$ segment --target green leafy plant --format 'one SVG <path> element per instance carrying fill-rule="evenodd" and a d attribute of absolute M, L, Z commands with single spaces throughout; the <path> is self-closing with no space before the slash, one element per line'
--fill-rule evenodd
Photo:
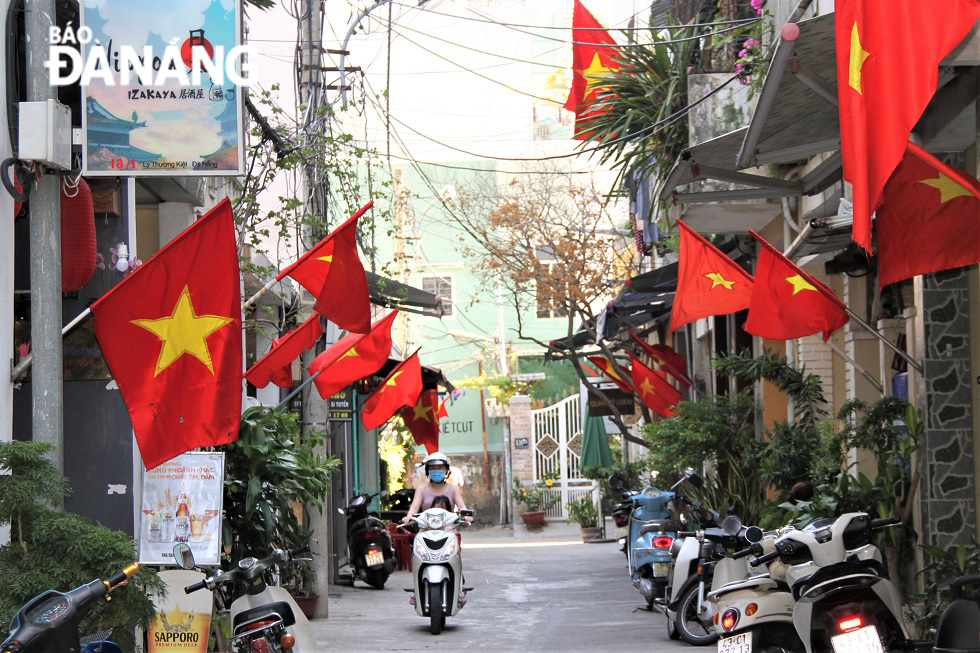
<path fill-rule="evenodd" d="M 586 478 L 597 481 L 602 495 L 607 499 L 616 502 L 620 499 L 620 493 L 612 489 L 608 483 L 609 476 L 617 476 L 622 480 L 626 488 L 640 488 L 645 485 L 650 467 L 650 459 L 645 456 L 638 460 L 629 462 L 624 462 L 607 467 L 594 466 L 583 469 L 581 474 Z"/>
<path fill-rule="evenodd" d="M 935 627 L 941 614 L 955 598 L 949 585 L 959 576 L 980 574 L 980 546 L 974 538 L 970 545 L 961 544 L 953 548 L 947 549 L 927 544 L 920 545 L 928 557 L 928 562 L 919 573 L 924 576 L 925 592 L 916 597 L 922 601 L 923 612 L 911 615 L 922 632 Z"/>
<path fill-rule="evenodd" d="M 598 524 L 598 509 L 595 503 L 590 497 L 586 496 L 574 501 L 568 503 L 567 508 L 569 519 L 579 524 L 580 528 L 595 528 Z"/>
<path fill-rule="evenodd" d="M 558 475 L 554 474 L 548 474 L 530 487 L 526 487 L 517 476 L 513 479 L 512 494 L 514 501 L 525 506 L 527 512 L 547 511 L 554 504 L 557 498 L 551 489 Z"/>
<path fill-rule="evenodd" d="M 232 562 L 251 555 L 264 556 L 274 548 L 292 549 L 309 544 L 313 534 L 309 524 L 310 509 L 322 510 L 322 500 L 326 494 L 330 475 L 341 463 L 334 457 L 324 458 L 314 451 L 322 444 L 322 433 L 316 432 L 301 438 L 297 415 L 280 409 L 253 407 L 243 412 L 238 440 L 222 447 L 226 454 L 223 538 Z M 290 589 L 299 593 L 309 593 L 310 575 L 301 569 L 281 568 L 280 573 Z"/>
<path fill-rule="evenodd" d="M 0 623 L 8 624 L 18 608 L 33 597 L 48 589 L 66 591 L 98 578 L 106 578 L 136 560 L 135 543 L 128 535 L 94 525 L 81 516 L 53 510 L 68 492 L 68 482 L 44 455 L 53 449 L 48 443 L 11 441 L 0 443 L 0 524 L 11 524 L 11 541 L 0 548 Z M 81 624 L 81 633 L 112 629 L 112 639 L 128 651 L 135 650 L 136 643 L 128 628 L 132 626 L 147 627 L 155 612 L 147 591 L 163 592 L 163 587 L 155 571 L 145 569 L 129 580 L 128 584 L 112 592 L 112 600 L 93 610 Z"/>

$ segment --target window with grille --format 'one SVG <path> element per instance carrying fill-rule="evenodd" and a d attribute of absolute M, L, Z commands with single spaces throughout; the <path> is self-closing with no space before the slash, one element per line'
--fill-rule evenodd
<path fill-rule="evenodd" d="M 453 302 L 452 279 L 448 277 L 432 276 L 426 276 L 421 278 L 421 282 L 422 290 L 431 294 L 441 296 L 445 315 L 453 315 Z"/>

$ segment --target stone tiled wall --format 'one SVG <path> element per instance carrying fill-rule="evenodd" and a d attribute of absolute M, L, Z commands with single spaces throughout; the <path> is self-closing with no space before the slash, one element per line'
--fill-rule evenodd
<path fill-rule="evenodd" d="M 923 312 L 924 337 L 925 431 L 922 449 L 922 481 L 921 492 L 923 540 L 944 548 L 952 544 L 969 543 L 975 532 L 973 437 L 971 407 L 971 375 L 969 345 L 968 281 L 966 270 L 962 268 L 923 276 L 919 306 Z"/>
<path fill-rule="evenodd" d="M 515 394 L 509 401 L 510 410 L 511 454 L 511 462 L 513 478 L 520 479 L 525 485 L 533 483 L 533 465 L 531 401 L 530 397 Z M 514 442 L 522 437 L 528 441 L 528 448 L 520 449 L 514 447 Z"/>

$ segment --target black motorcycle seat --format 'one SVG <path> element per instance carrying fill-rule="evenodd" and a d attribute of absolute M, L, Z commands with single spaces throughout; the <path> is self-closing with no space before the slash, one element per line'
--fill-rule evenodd
<path fill-rule="evenodd" d="M 233 621 L 233 627 L 235 630 L 239 626 L 251 622 L 258 621 L 273 615 L 277 615 L 282 618 L 284 626 L 288 627 L 295 623 L 295 616 L 289 604 L 283 601 L 271 603 L 242 611 L 236 615 Z"/>
<path fill-rule="evenodd" d="M 640 529 L 640 533 L 643 534 L 654 532 L 671 532 L 675 533 L 684 530 L 685 527 L 680 523 L 673 520 L 652 520 L 644 523 Z"/>
<path fill-rule="evenodd" d="M 933 649 L 934 653 L 975 653 L 980 652 L 980 606 L 974 601 L 963 599 L 957 599 L 943 613 L 938 623 L 935 644 Z"/>
<path fill-rule="evenodd" d="M 881 564 L 874 559 L 861 562 L 843 562 L 818 569 L 815 573 L 793 587 L 794 600 L 799 600 L 813 588 L 836 578 L 842 578 L 842 583 L 848 583 L 843 577 L 851 576 L 855 577 L 866 576 L 881 577 L 885 574 Z"/>

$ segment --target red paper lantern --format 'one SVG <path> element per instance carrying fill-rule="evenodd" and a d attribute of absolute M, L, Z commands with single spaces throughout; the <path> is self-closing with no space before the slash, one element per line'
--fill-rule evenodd
<path fill-rule="evenodd" d="M 84 179 L 80 179 L 74 196 L 67 196 L 62 185 L 60 202 L 61 216 L 62 292 L 70 292 L 79 290 L 90 281 L 94 274 L 97 258 L 97 246 L 93 200 L 90 188 Z"/>

